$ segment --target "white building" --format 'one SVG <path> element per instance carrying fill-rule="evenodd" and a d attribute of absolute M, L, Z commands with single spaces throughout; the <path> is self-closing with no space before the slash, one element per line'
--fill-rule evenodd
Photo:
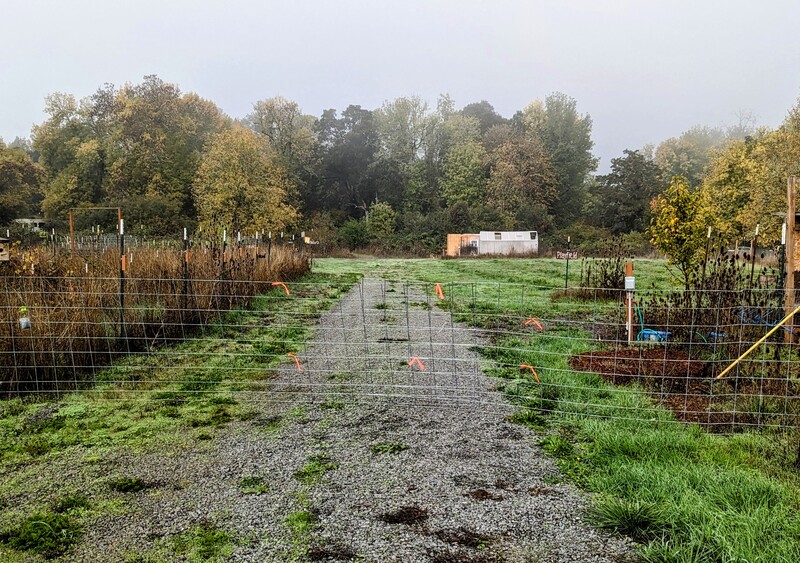
<path fill-rule="evenodd" d="M 41 230 L 46 223 L 45 219 L 41 218 L 21 218 L 19 219 L 15 219 L 15 222 L 24 225 L 28 226 L 32 231 L 37 232 Z"/>
<path fill-rule="evenodd" d="M 482 255 L 538 255 L 538 231 L 482 231 L 478 234 L 448 234 L 447 256 Z"/>

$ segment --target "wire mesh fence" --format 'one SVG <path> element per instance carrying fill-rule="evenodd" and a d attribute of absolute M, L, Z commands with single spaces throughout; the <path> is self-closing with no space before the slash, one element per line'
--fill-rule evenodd
<path fill-rule="evenodd" d="M 184 276 L 145 276 L 129 275 L 124 306 L 112 283 L 96 277 L 31 275 L 2 277 L 3 291 L 0 343 L 2 395 L 61 394 L 77 390 L 109 398 L 135 396 L 156 402 L 168 412 L 201 398 L 213 404 L 255 401 L 319 402 L 334 408 L 346 403 L 381 400 L 498 411 L 535 426 L 546 415 L 568 418 L 582 416 L 649 422 L 692 422 L 723 433 L 759 427 L 795 427 L 798 421 L 798 349 L 791 326 L 781 328 L 722 379 L 716 377 L 782 318 L 780 296 L 772 292 L 689 292 L 677 301 L 664 292 L 638 291 L 629 306 L 625 291 L 583 289 L 563 290 L 510 283 L 434 283 L 321 277 L 305 283 L 276 281 L 271 271 L 246 270 L 236 278 L 192 276 L 188 287 Z"/>

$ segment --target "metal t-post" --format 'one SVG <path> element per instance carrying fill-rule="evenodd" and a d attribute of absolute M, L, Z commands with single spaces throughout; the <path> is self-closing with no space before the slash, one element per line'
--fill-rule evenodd
<path fill-rule="evenodd" d="M 124 221 L 121 217 L 121 208 L 118 212 L 119 230 L 120 271 L 120 284 L 119 288 L 120 306 L 119 312 L 120 336 L 124 338 L 126 334 L 124 313 L 125 281 L 126 261 L 126 257 L 124 239 Z"/>
<path fill-rule="evenodd" d="M 565 273 L 565 289 L 568 289 L 569 261 L 570 261 L 571 237 L 568 235 L 567 244 L 566 266 Z"/>

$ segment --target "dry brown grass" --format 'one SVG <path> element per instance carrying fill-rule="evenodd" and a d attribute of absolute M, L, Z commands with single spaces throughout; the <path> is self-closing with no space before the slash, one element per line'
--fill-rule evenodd
<path fill-rule="evenodd" d="M 228 248 L 223 258 L 220 247 L 196 247 L 189 252 L 188 268 L 184 269 L 183 252 L 179 250 L 138 248 L 127 251 L 123 311 L 124 323 L 120 323 L 120 254 L 115 249 L 81 257 L 53 256 L 44 250 L 13 250 L 11 261 L 0 265 L 0 363 L 0 393 L 55 391 L 77 387 L 98 368 L 110 364 L 118 357 L 189 337 L 231 308 L 245 306 L 253 296 L 272 289 L 272 282 L 293 280 L 311 270 L 309 256 L 288 247 L 272 247 L 269 262 L 252 247 Z M 31 319 L 31 328 L 22 329 L 18 319 L 25 314 Z"/>

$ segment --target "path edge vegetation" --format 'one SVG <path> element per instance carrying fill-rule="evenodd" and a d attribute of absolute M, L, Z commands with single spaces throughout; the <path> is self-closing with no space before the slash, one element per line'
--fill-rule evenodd
<path fill-rule="evenodd" d="M 164 486 L 129 474 L 93 475 L 106 459 L 120 453 L 135 455 L 148 452 L 210 447 L 220 428 L 234 421 L 248 422 L 255 414 L 244 401 L 237 401 L 237 392 L 259 387 L 279 363 L 287 361 L 286 352 L 297 352 L 313 335 L 313 319 L 325 314 L 354 283 L 358 276 L 306 274 L 290 283 L 297 291 L 288 297 L 280 287 L 253 297 L 248 305 L 230 310 L 198 334 L 162 349 L 128 356 L 99 371 L 92 386 L 79 390 L 8 399 L 0 403 L 0 474 L 5 475 L 0 486 L 0 560 L 23 561 L 57 558 L 68 554 L 89 528 L 106 516 L 124 513 L 131 496 Z M 221 523 L 203 519 L 190 528 L 157 542 L 146 554 L 122 553 L 126 561 L 167 561 L 175 557 L 220 561 L 231 555 L 236 544 L 247 539 L 230 534 Z M 36 468 L 55 463 L 75 463 L 94 476 L 56 485 Z M 266 485 L 238 482 L 241 494 L 261 494 Z"/>

